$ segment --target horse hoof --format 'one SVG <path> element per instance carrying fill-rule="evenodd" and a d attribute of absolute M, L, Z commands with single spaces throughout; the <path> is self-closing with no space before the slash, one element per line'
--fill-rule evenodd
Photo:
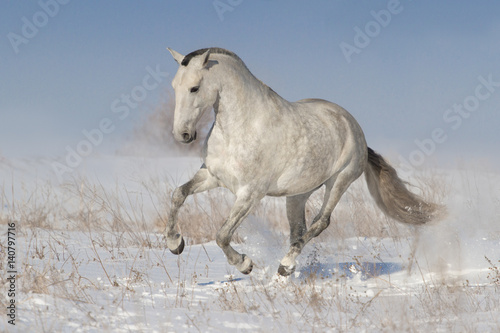
<path fill-rule="evenodd" d="M 242 263 L 236 266 L 239 271 L 243 274 L 247 275 L 252 272 L 253 267 L 253 263 L 251 259 L 248 256 L 244 255 L 243 254 L 244 259 L 243 259 Z"/>
<path fill-rule="evenodd" d="M 295 266 L 285 266 L 280 264 L 279 268 L 278 269 L 278 274 L 282 276 L 288 276 L 295 272 Z"/>
<path fill-rule="evenodd" d="M 178 255 L 182 253 L 184 249 L 185 245 L 185 243 L 183 237 L 179 235 L 178 239 L 175 242 L 174 245 L 171 243 L 167 241 L 167 245 L 169 248 L 169 249 L 173 254 Z M 180 237 L 180 244 L 178 240 Z M 176 243 L 178 244 L 175 244 Z"/>

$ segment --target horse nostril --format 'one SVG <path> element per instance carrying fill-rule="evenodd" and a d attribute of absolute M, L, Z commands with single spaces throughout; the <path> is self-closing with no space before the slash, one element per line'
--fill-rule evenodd
<path fill-rule="evenodd" d="M 183 136 L 183 140 L 186 142 L 190 140 L 190 134 L 188 133 L 183 133 L 182 136 Z"/>

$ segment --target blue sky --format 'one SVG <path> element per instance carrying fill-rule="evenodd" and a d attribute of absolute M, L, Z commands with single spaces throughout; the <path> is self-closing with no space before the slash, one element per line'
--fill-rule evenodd
<path fill-rule="evenodd" d="M 115 148 L 140 119 L 141 114 L 154 108 L 169 89 L 177 66 L 165 48 L 169 46 L 184 54 L 208 46 L 220 46 L 237 53 L 255 75 L 289 100 L 313 97 L 323 98 L 340 104 L 352 113 L 362 125 L 370 146 L 397 159 L 420 163 L 420 159 L 468 159 L 483 158 L 498 160 L 500 111 L 500 65 L 500 3 L 496 1 L 291 1 L 266 0 L 164 1 L 94 1 L 42 0 L 38 1 L 1 1 L 0 7 L 0 155 L 11 157 L 45 156 L 54 157 L 66 155 L 66 147 L 76 147 L 85 138 L 83 131 L 92 132 L 105 119 L 109 119 L 107 130 L 95 151 Z M 134 92 L 137 97 L 132 105 L 119 99 Z M 452 106 L 465 104 L 471 111 L 454 111 Z M 356 52 L 346 56 L 345 45 L 356 48 Z M 118 106 L 128 108 L 127 112 L 115 112 Z M 159 72 L 155 79 L 150 72 Z"/>

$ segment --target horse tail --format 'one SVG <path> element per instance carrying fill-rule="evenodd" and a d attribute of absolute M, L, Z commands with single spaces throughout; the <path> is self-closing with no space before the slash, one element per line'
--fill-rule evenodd
<path fill-rule="evenodd" d="M 388 216 L 404 223 L 415 225 L 420 225 L 435 220 L 443 214 L 443 207 L 436 204 L 426 202 L 421 198 L 408 190 L 405 185 L 408 184 L 400 179 L 395 169 L 385 161 L 383 157 L 368 147 L 368 163 L 365 171 L 365 175 L 369 191 L 375 200 L 378 207 Z"/>

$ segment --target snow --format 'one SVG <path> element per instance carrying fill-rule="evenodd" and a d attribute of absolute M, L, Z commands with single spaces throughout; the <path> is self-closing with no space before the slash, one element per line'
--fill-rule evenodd
<path fill-rule="evenodd" d="M 132 331 L 175 332 L 367 331 L 372 332 L 445 331 L 495 332 L 500 330 L 500 177 L 498 173 L 469 169 L 431 170 L 437 191 L 443 191 L 448 213 L 446 220 L 414 230 L 389 228 L 378 235 L 365 236 L 354 234 L 344 237 L 333 232 L 312 241 L 298 258 L 296 273 L 289 277 L 280 277 L 276 273 L 280 261 L 287 251 L 289 233 L 268 220 L 285 205 L 280 199 L 270 199 L 241 226 L 235 248 L 253 258 L 255 265 L 251 275 L 243 275 L 230 265 L 214 241 L 195 242 L 195 235 L 185 234 L 186 248 L 179 257 L 171 254 L 154 220 L 168 209 L 168 194 L 172 187 L 187 181 L 200 165 L 199 158 L 166 158 L 162 159 L 112 156 L 98 156 L 88 159 L 78 172 L 68 175 L 61 184 L 53 173 L 49 160 L 1 160 L 0 167 L 2 186 L 0 218 L 2 282 L 0 296 L 4 310 L 9 300 L 5 278 L 7 221 L 16 221 L 17 309 L 16 326 L 9 325 L 5 314 L 0 322 L 0 332 L 128 332 Z M 200 218 L 195 224 L 213 220 L 217 209 L 210 200 L 231 201 L 231 194 L 223 189 L 186 200 L 187 217 Z M 337 209 L 349 211 L 358 207 L 346 198 Z"/>

